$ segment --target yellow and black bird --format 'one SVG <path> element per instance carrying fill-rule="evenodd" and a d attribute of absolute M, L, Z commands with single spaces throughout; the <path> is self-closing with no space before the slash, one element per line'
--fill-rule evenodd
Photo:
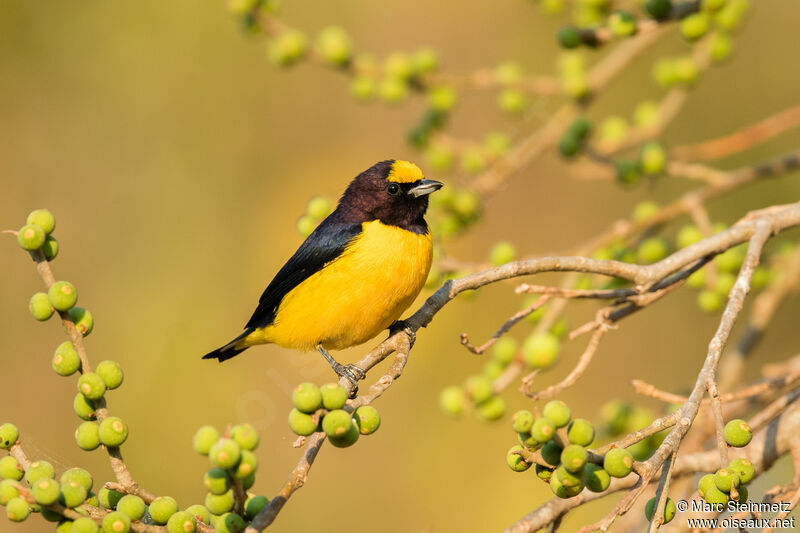
<path fill-rule="evenodd" d="M 253 345 L 273 343 L 283 347 L 306 351 L 318 349 L 338 375 L 347 377 L 354 385 L 363 374 L 355 365 L 339 365 L 326 350 L 339 350 L 364 343 L 392 325 L 417 297 L 427 278 L 432 263 L 432 241 L 429 228 L 424 218 L 428 205 L 428 195 L 442 187 L 442 183 L 424 178 L 422 171 L 412 163 L 400 160 L 386 160 L 376 164 L 356 177 L 345 190 L 336 208 L 308 237 L 267 286 L 243 333 L 224 346 L 204 356 L 222 362 L 235 356 Z"/>

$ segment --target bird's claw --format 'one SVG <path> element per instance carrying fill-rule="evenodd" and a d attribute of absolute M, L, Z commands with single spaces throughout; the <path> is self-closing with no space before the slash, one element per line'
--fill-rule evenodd
<path fill-rule="evenodd" d="M 341 378 L 347 379 L 352 386 L 349 396 L 351 399 L 355 397 L 358 391 L 358 381 L 363 379 L 366 377 L 366 373 L 361 369 L 355 365 L 351 364 L 343 365 L 337 363 L 333 368 L 334 372 Z"/>

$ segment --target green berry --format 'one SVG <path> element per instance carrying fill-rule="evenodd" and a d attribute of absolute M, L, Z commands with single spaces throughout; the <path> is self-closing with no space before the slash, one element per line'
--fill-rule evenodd
<path fill-rule="evenodd" d="M 529 410 L 519 410 L 512 417 L 512 426 L 514 430 L 519 433 L 529 433 L 533 427 L 534 421 L 534 416 Z"/>
<path fill-rule="evenodd" d="M 564 465 L 561 465 L 555 469 L 555 475 L 558 479 L 565 487 L 570 488 L 580 487 L 581 491 L 583 487 L 582 470 L 577 473 L 573 473 L 566 469 Z"/>
<path fill-rule="evenodd" d="M 461 158 L 461 168 L 466 172 L 472 174 L 477 174 L 483 171 L 487 167 L 488 162 L 484 153 L 481 147 L 467 147 L 462 151 Z"/>
<path fill-rule="evenodd" d="M 70 468 L 63 473 L 60 478 L 60 483 L 63 484 L 74 481 L 80 484 L 87 492 L 92 490 L 93 484 L 93 479 L 91 475 L 87 470 L 80 468 Z"/>
<path fill-rule="evenodd" d="M 607 490 L 610 484 L 610 475 L 601 466 L 588 462 L 584 468 L 583 479 L 585 485 L 590 491 L 599 493 Z"/>
<path fill-rule="evenodd" d="M 24 250 L 33 251 L 38 249 L 45 243 L 46 235 L 42 228 L 37 225 L 33 225 L 29 224 L 24 226 L 18 231 L 17 238 L 18 243 Z"/>
<path fill-rule="evenodd" d="M 245 512 L 247 518 L 252 520 L 262 510 L 269 504 L 269 500 L 266 496 L 258 495 L 256 496 L 251 496 L 246 500 L 244 508 Z"/>
<path fill-rule="evenodd" d="M 730 462 L 727 469 L 734 471 L 737 475 L 742 485 L 749 483 L 754 477 L 755 473 L 755 469 L 753 464 L 749 459 L 739 458 Z"/>
<path fill-rule="evenodd" d="M 45 234 L 49 234 L 54 231 L 56 223 L 54 216 L 48 209 L 36 209 L 27 215 L 26 224 L 35 225 L 41 228 Z"/>
<path fill-rule="evenodd" d="M 669 16 L 671 9 L 671 0 L 647 0 L 645 7 L 646 10 L 651 17 L 657 20 L 663 20 Z"/>
<path fill-rule="evenodd" d="M 621 184 L 634 184 L 638 182 L 640 177 L 640 170 L 638 162 L 627 160 L 619 160 L 614 163 L 616 170 L 617 181 Z"/>
<path fill-rule="evenodd" d="M 541 417 L 535 421 L 531 430 L 531 434 L 536 441 L 541 443 L 545 443 L 551 439 L 555 433 L 556 427 L 552 421 L 545 417 Z"/>
<path fill-rule="evenodd" d="M 715 486 L 723 492 L 730 493 L 733 488 L 739 488 L 740 482 L 738 475 L 732 469 L 722 468 L 717 471 L 714 476 Z"/>
<path fill-rule="evenodd" d="M 544 481 L 549 481 L 553 474 L 554 470 L 539 464 L 535 464 L 535 472 L 538 478 Z"/>
<path fill-rule="evenodd" d="M 288 67 L 295 64 L 305 56 L 308 48 L 308 42 L 304 33 L 295 29 L 287 29 L 275 37 L 269 45 L 268 50 L 268 55 L 271 61 L 280 66 Z"/>
<path fill-rule="evenodd" d="M 46 293 L 41 292 L 37 292 L 29 299 L 29 309 L 34 318 L 39 321 L 46 321 L 53 315 L 54 310 Z"/>
<path fill-rule="evenodd" d="M 297 226 L 297 230 L 300 235 L 304 237 L 307 237 L 313 232 L 317 225 L 317 223 L 311 216 L 305 215 L 298 219 Z"/>
<path fill-rule="evenodd" d="M 149 513 L 155 522 L 162 525 L 167 523 L 170 517 L 178 511 L 178 506 L 177 502 L 174 498 L 167 496 L 163 496 L 155 499 L 149 506 Z M 209 508 L 212 513 L 215 512 Z M 231 492 L 231 494 L 231 500 L 233 497 Z"/>
<path fill-rule="evenodd" d="M 381 81 L 378 90 L 381 99 L 390 104 L 396 104 L 405 100 L 408 94 L 408 85 L 404 79 L 396 78 L 388 78 Z"/>
<path fill-rule="evenodd" d="M 632 218 L 637 221 L 644 221 L 648 220 L 657 214 L 660 208 L 656 202 L 648 201 L 644 201 L 636 204 L 632 214 Z"/>
<path fill-rule="evenodd" d="M 553 493 L 560 498 L 569 498 L 577 495 L 583 488 L 579 486 L 569 487 L 564 486 L 562 482 L 559 480 L 558 475 L 550 475 L 549 481 L 550 487 Z"/>
<path fill-rule="evenodd" d="M 98 448 L 100 443 L 98 423 L 86 421 L 79 425 L 75 433 L 75 438 L 78 445 L 81 449 L 88 451 Z"/>
<path fill-rule="evenodd" d="M 316 423 L 311 415 L 302 412 L 295 408 L 290 411 L 288 420 L 290 429 L 296 434 L 302 436 L 307 436 L 317 431 L 318 424 Z"/>
<path fill-rule="evenodd" d="M 325 218 L 332 213 L 334 207 L 332 203 L 327 197 L 317 196 L 308 201 L 306 210 L 307 214 L 315 220 L 319 221 Z"/>
<path fill-rule="evenodd" d="M 58 513 L 47 508 L 34 503 L 32 506 L 32 512 L 39 512 L 44 520 L 48 522 L 55 523 L 61 522 L 63 520 L 63 516 Z M 88 512 L 85 513 L 88 514 Z"/>
<path fill-rule="evenodd" d="M 579 153 L 581 146 L 581 142 L 578 136 L 570 132 L 569 132 L 562 136 L 559 142 L 559 151 L 564 158 L 572 158 Z"/>
<path fill-rule="evenodd" d="M 58 255 L 59 249 L 59 245 L 57 240 L 49 234 L 46 238 L 44 243 L 41 248 L 42 251 L 48 261 L 52 261 Z"/>
<path fill-rule="evenodd" d="M 644 101 L 639 103 L 634 110 L 634 121 L 637 126 L 644 127 L 652 126 L 658 120 L 659 112 L 659 106 L 655 103 L 651 101 Z"/>
<path fill-rule="evenodd" d="M 106 360 L 99 363 L 95 371 L 102 379 L 105 384 L 107 390 L 112 390 L 117 388 L 122 384 L 124 377 L 123 372 L 119 364 L 113 361 Z"/>
<path fill-rule="evenodd" d="M 351 81 L 350 86 L 350 92 L 352 96 L 358 100 L 365 101 L 371 100 L 375 96 L 377 89 L 375 81 L 371 77 L 365 76 L 354 76 Z"/>
<path fill-rule="evenodd" d="M 702 490 L 698 489 L 700 494 L 708 503 L 716 505 L 721 505 L 723 506 L 728 503 L 729 495 L 721 491 L 714 485 L 710 485 Z"/>
<path fill-rule="evenodd" d="M 528 431 L 524 433 L 518 433 L 518 440 L 522 446 L 531 449 L 538 449 L 542 447 L 542 444 L 537 441 L 533 437 Z"/>
<path fill-rule="evenodd" d="M 752 430 L 745 420 L 735 419 L 727 423 L 724 429 L 724 436 L 726 441 L 730 446 L 737 447 L 744 447 L 752 440 Z"/>
<path fill-rule="evenodd" d="M 52 360 L 51 366 L 56 373 L 62 376 L 68 376 L 73 374 L 81 368 L 81 362 L 78 354 L 71 342 L 65 341 L 57 347 Z"/>
<path fill-rule="evenodd" d="M 564 448 L 561 455 L 561 463 L 569 472 L 574 473 L 580 472 L 586 464 L 588 457 L 588 452 L 584 447 L 572 443 Z"/>
<path fill-rule="evenodd" d="M 439 405 L 443 412 L 451 416 L 458 416 L 462 414 L 466 407 L 467 403 L 466 395 L 463 389 L 457 386 L 449 386 L 442 390 L 439 396 Z"/>
<path fill-rule="evenodd" d="M 718 293 L 722 296 L 727 296 L 732 289 L 737 279 L 735 275 L 729 272 L 718 272 L 717 277 L 713 285 L 713 290 Z"/>
<path fill-rule="evenodd" d="M 69 281 L 57 281 L 48 289 L 48 298 L 52 306 L 59 311 L 67 311 L 75 305 L 78 297 L 76 288 Z"/>
<path fill-rule="evenodd" d="M 698 481 L 698 490 L 702 496 L 704 492 L 710 488 L 716 488 L 715 479 L 715 474 L 704 474 Z"/>
<path fill-rule="evenodd" d="M 246 526 L 244 519 L 237 514 L 233 513 L 226 513 L 213 519 L 213 523 L 214 529 L 216 533 L 240 533 L 245 530 Z"/>
<path fill-rule="evenodd" d="M 9 455 L 0 458 L 0 478 L 18 481 L 24 476 L 24 471 L 19 463 L 14 457 Z"/>
<path fill-rule="evenodd" d="M 206 524 L 210 524 L 211 520 L 210 514 L 207 508 L 203 505 L 196 504 L 187 508 L 186 512 L 190 513 L 195 519 Z"/>
<path fill-rule="evenodd" d="M 584 140 L 589 134 L 591 130 L 591 123 L 585 118 L 581 117 L 576 119 L 569 125 L 567 130 L 569 134 L 574 135 L 579 140 Z"/>
<path fill-rule="evenodd" d="M 73 403 L 73 407 L 74 411 L 79 418 L 89 421 L 96 419 L 96 408 L 93 400 L 87 398 L 80 392 L 76 394 Z"/>
<path fill-rule="evenodd" d="M 643 171 L 645 174 L 654 175 L 661 174 L 666 166 L 666 152 L 660 143 L 656 142 L 649 142 L 642 147 L 640 155 L 641 166 Z"/>
<path fill-rule="evenodd" d="M 612 448 L 605 456 L 603 466 L 606 471 L 613 477 L 621 478 L 626 476 L 631 472 L 633 464 L 633 458 L 630 452 L 624 449 L 618 448 Z"/>
<path fill-rule="evenodd" d="M 541 454 L 544 461 L 548 464 L 554 467 L 558 466 L 560 463 L 560 457 L 563 450 L 555 441 L 551 440 L 544 444 L 541 450 Z"/>
<path fill-rule="evenodd" d="M 69 508 L 75 508 L 83 504 L 86 500 L 88 496 L 88 492 L 84 486 L 79 482 L 75 480 L 71 480 L 61 485 L 60 490 L 62 503 Z"/>
<path fill-rule="evenodd" d="M 526 95 L 519 90 L 509 88 L 500 92 L 497 99 L 498 106 L 504 111 L 511 114 L 521 114 L 528 107 L 529 101 Z"/>
<path fill-rule="evenodd" d="M 19 496 L 19 491 L 15 482 L 15 481 L 9 479 L 5 479 L 0 482 L 0 505 L 5 506 L 13 499 Z"/>
<path fill-rule="evenodd" d="M 220 515 L 232 510 L 234 505 L 234 498 L 233 491 L 230 490 L 219 495 L 212 494 L 210 493 L 206 495 L 205 502 L 205 507 L 213 514 Z"/>
<path fill-rule="evenodd" d="M 185 511 L 177 512 L 170 517 L 167 523 L 167 529 L 168 533 L 194 533 L 196 530 L 196 519 L 189 513 Z"/>
<path fill-rule="evenodd" d="M 6 508 L 6 513 L 9 520 L 13 522 L 22 522 L 30 515 L 31 509 L 27 502 L 23 499 L 19 497 L 15 497 L 8 501 Z"/>
<path fill-rule="evenodd" d="M 32 486 L 38 481 L 42 479 L 55 479 L 55 470 L 52 464 L 43 460 L 39 460 L 30 464 L 25 475 L 25 479 L 28 484 Z"/>
<path fill-rule="evenodd" d="M 117 503 L 116 508 L 119 511 L 125 514 L 133 521 L 140 520 L 144 515 L 147 509 L 147 507 L 143 499 L 135 495 L 128 494 L 121 497 Z"/>
<path fill-rule="evenodd" d="M 221 468 L 213 468 L 204 474 L 204 485 L 210 494 L 218 495 L 222 494 L 230 490 L 230 479 L 226 471 Z"/>
<path fill-rule="evenodd" d="M 95 522 L 91 518 L 83 517 L 78 519 L 73 522 L 71 527 L 69 533 L 99 533 L 99 528 Z"/>
<path fill-rule="evenodd" d="M 464 388 L 466 392 L 474 402 L 479 404 L 489 399 L 492 395 L 492 383 L 487 377 L 480 375 L 472 375 L 466 380 Z"/>
<path fill-rule="evenodd" d="M 506 85 L 516 83 L 522 77 L 522 70 L 518 63 L 507 61 L 497 66 L 494 72 L 494 76 L 497 82 L 502 85 Z"/>
<path fill-rule="evenodd" d="M 594 426 L 588 420 L 581 418 L 577 418 L 570 423 L 568 427 L 567 433 L 570 443 L 582 446 L 589 446 L 594 441 L 595 433 Z"/>
<path fill-rule="evenodd" d="M 350 60 L 352 56 L 352 43 L 349 35 L 343 28 L 336 26 L 332 26 L 323 29 L 318 36 L 316 44 L 316 49 L 320 56 L 328 63 L 334 66 L 339 66 L 346 65 Z"/>
<path fill-rule="evenodd" d="M 312 413 L 321 407 L 322 403 L 321 393 L 318 387 L 311 383 L 302 383 L 295 388 L 292 394 L 292 399 L 296 408 L 305 413 Z"/>
<path fill-rule="evenodd" d="M 515 453 L 523 450 L 522 446 L 516 445 L 511 447 L 507 453 L 506 459 L 508 465 L 513 471 L 518 472 L 522 472 L 529 469 L 531 465 L 531 463 L 526 462 L 523 457 L 519 454 Z"/>
<path fill-rule="evenodd" d="M 101 506 L 107 509 L 115 509 L 120 501 L 124 496 L 123 494 L 115 490 L 102 487 L 98 492 L 97 496 L 98 500 Z"/>
<path fill-rule="evenodd" d="M 635 34 L 637 30 L 637 22 L 635 16 L 628 11 L 620 10 L 611 14 L 609 18 L 609 26 L 613 34 L 620 37 L 625 37 Z"/>
<path fill-rule="evenodd" d="M 438 54 L 435 50 L 428 48 L 424 48 L 415 52 L 411 59 L 414 72 L 421 74 L 429 73 L 434 71 L 438 68 L 439 62 Z"/>
<path fill-rule="evenodd" d="M 637 259 L 639 263 L 646 264 L 650 264 L 655 263 L 667 256 L 669 248 L 668 244 L 662 237 L 654 236 L 646 239 L 640 244 L 637 253 Z"/>
<path fill-rule="evenodd" d="M 232 439 L 244 450 L 252 451 L 256 449 L 260 441 L 258 433 L 254 427 L 250 424 L 247 423 L 243 424 L 235 425 L 231 430 L 230 434 Z"/>
<path fill-rule="evenodd" d="M 352 416 L 347 411 L 340 409 L 328 412 L 322 419 L 322 430 L 330 437 L 342 437 L 350 430 L 352 423 Z"/>
<path fill-rule="evenodd" d="M 612 437 L 620 434 L 626 430 L 631 412 L 631 406 L 619 400 L 612 400 L 601 406 L 601 418 L 605 425 L 608 432 Z"/>
<path fill-rule="evenodd" d="M 92 372 L 87 372 L 80 376 L 78 380 L 78 391 L 90 400 L 98 400 L 104 396 L 106 389 L 104 380 L 98 375 Z"/>
<path fill-rule="evenodd" d="M 508 242 L 503 241 L 496 244 L 491 250 L 489 258 L 490 263 L 494 266 L 499 266 L 514 261 L 516 254 L 515 246 Z"/>
<path fill-rule="evenodd" d="M 720 309 L 724 300 L 724 296 L 720 295 L 717 291 L 711 290 L 703 290 L 697 294 L 697 302 L 700 309 L 706 312 L 714 312 Z"/>
<path fill-rule="evenodd" d="M 511 337 L 504 336 L 497 341 L 492 348 L 492 355 L 494 359 L 505 365 L 509 364 L 513 360 L 517 350 L 518 345 L 516 340 Z"/>
<path fill-rule="evenodd" d="M 128 429 L 126 424 L 118 417 L 107 417 L 99 425 L 99 437 L 102 444 L 109 447 L 119 447 L 124 443 L 128 436 Z"/>
<path fill-rule="evenodd" d="M 89 335 L 92 332 L 94 324 L 92 315 L 87 309 L 76 306 L 69 309 L 68 314 L 70 318 L 75 325 L 77 329 L 84 337 Z"/>
<path fill-rule="evenodd" d="M 42 478 L 32 484 L 32 493 L 35 500 L 38 504 L 46 506 L 52 505 L 58 501 L 60 493 L 59 484 L 54 479 L 48 478 Z"/>
<path fill-rule="evenodd" d="M 712 59 L 717 62 L 723 61 L 731 55 L 734 45 L 733 40 L 729 35 L 717 32 L 713 35 L 710 46 Z"/>
<path fill-rule="evenodd" d="M 239 446 L 235 441 L 226 438 L 222 438 L 212 445 L 209 452 L 209 458 L 216 466 L 227 469 L 233 468 L 239 462 L 241 455 L 241 450 Z"/>
<path fill-rule="evenodd" d="M 582 38 L 580 30 L 574 26 L 564 26 L 558 30 L 557 37 L 559 44 L 563 47 L 569 49 L 576 48 L 582 44 Z"/>
<path fill-rule="evenodd" d="M 433 110 L 441 112 L 449 112 L 455 107 L 458 101 L 458 95 L 453 87 L 445 85 L 441 85 L 439 86 L 431 87 L 428 93 L 428 103 Z"/>
<path fill-rule="evenodd" d="M 4 449 L 8 449 L 18 441 L 19 437 L 19 432 L 18 428 L 14 425 L 10 423 L 5 423 L 0 426 L 0 448 Z"/>
<path fill-rule="evenodd" d="M 374 406 L 366 405 L 356 409 L 354 413 L 354 418 L 359 429 L 360 435 L 369 435 L 375 432 L 380 427 L 381 419 L 378 411 Z"/>
<path fill-rule="evenodd" d="M 746 249 L 740 245 L 729 249 L 715 257 L 715 262 L 720 270 L 727 272 L 737 272 L 743 264 L 746 253 Z"/>
<path fill-rule="evenodd" d="M 234 477 L 238 479 L 243 479 L 254 474 L 256 472 L 258 465 L 257 459 L 254 453 L 249 450 L 243 449 L 241 452 L 241 458 L 234 472 Z"/>
<path fill-rule="evenodd" d="M 206 425 L 199 428 L 194 436 L 193 443 L 194 450 L 201 455 L 208 455 L 212 446 L 218 441 L 220 436 L 218 431 L 214 427 Z"/>
<path fill-rule="evenodd" d="M 553 422 L 557 428 L 564 427 L 568 425 L 571 419 L 571 410 L 563 401 L 557 400 L 552 400 L 545 405 L 543 409 L 542 414 Z"/>
<path fill-rule="evenodd" d="M 738 493 L 738 497 L 737 501 L 743 503 L 747 501 L 749 496 L 748 490 L 746 486 L 741 486 L 737 489 Z"/>
<path fill-rule="evenodd" d="M 483 419 L 489 421 L 498 420 L 505 414 L 506 404 L 504 399 L 499 396 L 493 396 L 478 405 L 476 413 Z"/>
<path fill-rule="evenodd" d="M 512 142 L 510 136 L 501 132 L 492 131 L 485 135 L 483 143 L 490 156 L 494 158 L 500 157 L 508 153 L 511 147 Z"/>
<path fill-rule="evenodd" d="M 118 511 L 114 511 L 105 516 L 102 521 L 102 527 L 103 533 L 127 533 L 131 527 L 131 519 L 125 514 Z"/>
<path fill-rule="evenodd" d="M 680 81 L 687 85 L 692 85 L 698 78 L 700 72 L 696 63 L 692 57 L 684 57 L 676 60 L 674 64 L 675 74 Z"/>
<path fill-rule="evenodd" d="M 702 240 L 704 236 L 697 226 L 690 224 L 681 227 L 676 238 L 676 242 L 679 248 L 685 248 L 694 244 Z"/>
<path fill-rule="evenodd" d="M 663 525 L 669 523 L 674 517 L 676 513 L 676 506 L 674 502 L 671 498 L 667 498 L 665 505 Z M 645 515 L 648 521 L 652 521 L 655 512 L 656 498 L 652 498 L 646 503 L 645 510 Z"/>
<path fill-rule="evenodd" d="M 533 368 L 548 368 L 555 364 L 559 357 L 560 345 L 558 338 L 550 332 L 537 332 L 527 337 L 522 348 L 523 359 L 527 365 Z"/>
<path fill-rule="evenodd" d="M 358 439 L 360 434 L 356 423 L 351 417 L 349 427 L 343 435 L 337 436 L 329 436 L 329 440 L 332 445 L 339 448 L 344 448 L 353 445 Z"/>
<path fill-rule="evenodd" d="M 708 16 L 704 13 L 694 13 L 682 19 L 680 26 L 681 32 L 686 40 L 694 41 L 705 35 L 709 27 L 709 21 Z"/>

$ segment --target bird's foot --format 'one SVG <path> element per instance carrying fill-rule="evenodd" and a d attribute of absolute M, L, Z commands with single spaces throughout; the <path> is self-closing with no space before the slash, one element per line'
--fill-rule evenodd
<path fill-rule="evenodd" d="M 351 399 L 355 397 L 358 391 L 358 381 L 363 379 L 366 377 L 366 373 L 356 365 L 350 364 L 342 365 L 338 363 L 332 366 L 335 373 L 341 378 L 347 379 L 352 386 L 349 396 Z"/>
<path fill-rule="evenodd" d="M 337 362 L 322 345 L 318 345 L 317 350 L 323 355 L 337 375 L 341 378 L 347 379 L 351 383 L 352 387 L 349 397 L 354 398 L 358 391 L 358 381 L 363 379 L 366 377 L 366 373 L 361 369 L 355 365 L 351 364 L 343 365 Z"/>
<path fill-rule="evenodd" d="M 410 347 L 413 347 L 416 339 L 416 333 L 409 325 L 405 320 L 397 320 L 389 326 L 389 335 L 390 337 L 399 332 L 403 331 L 409 336 Z"/>

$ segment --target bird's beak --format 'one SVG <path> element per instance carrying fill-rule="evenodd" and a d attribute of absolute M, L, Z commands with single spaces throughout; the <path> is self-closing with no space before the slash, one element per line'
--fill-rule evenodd
<path fill-rule="evenodd" d="M 418 197 L 430 194 L 438 190 L 443 187 L 443 183 L 435 180 L 422 179 L 419 184 L 408 190 L 408 194 L 413 196 Z"/>

